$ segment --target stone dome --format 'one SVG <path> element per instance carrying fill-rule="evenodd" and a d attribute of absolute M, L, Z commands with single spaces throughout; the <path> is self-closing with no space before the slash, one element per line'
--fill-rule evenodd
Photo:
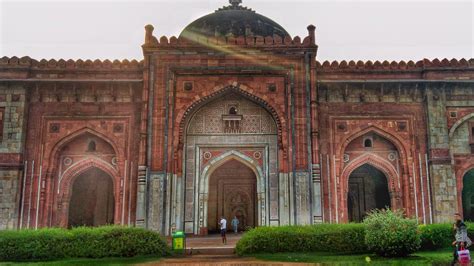
<path fill-rule="evenodd" d="M 249 8 L 240 6 L 241 0 L 230 0 L 231 5 L 223 7 L 208 15 L 202 17 L 189 24 L 181 33 L 179 37 L 184 37 L 190 39 L 195 39 L 199 36 L 208 37 L 234 37 L 243 36 L 247 37 L 260 36 L 264 37 L 277 35 L 283 38 L 289 35 L 285 29 L 277 23 L 266 17 L 257 13 Z"/>

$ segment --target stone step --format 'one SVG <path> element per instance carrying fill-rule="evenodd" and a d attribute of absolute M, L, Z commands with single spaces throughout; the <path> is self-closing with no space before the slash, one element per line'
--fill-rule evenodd
<path fill-rule="evenodd" d="M 235 253 L 235 247 L 232 246 L 228 247 L 200 247 L 186 248 L 186 254 L 189 255 L 227 255 L 227 256 L 236 254 Z"/>

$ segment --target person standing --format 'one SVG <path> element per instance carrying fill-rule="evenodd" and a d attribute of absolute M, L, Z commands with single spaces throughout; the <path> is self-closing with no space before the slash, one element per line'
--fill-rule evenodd
<path fill-rule="evenodd" d="M 460 214 L 455 212 L 454 216 L 455 222 L 453 225 L 453 229 L 455 232 L 455 241 L 451 244 L 454 246 L 453 259 L 451 265 L 455 265 L 458 261 L 458 251 L 462 249 L 467 249 L 471 244 L 472 243 L 468 236 L 467 231 L 467 227 L 464 222 L 463 222 Z"/>
<path fill-rule="evenodd" d="M 238 233 L 238 229 L 239 221 L 237 217 L 235 215 L 231 222 L 232 228 L 233 226 L 234 234 L 236 234 Z"/>
<path fill-rule="evenodd" d="M 223 244 L 225 245 L 226 243 L 226 230 L 227 226 L 226 228 L 227 220 L 223 217 L 225 216 L 221 216 L 221 219 L 219 223 L 220 227 L 221 235 Z"/>

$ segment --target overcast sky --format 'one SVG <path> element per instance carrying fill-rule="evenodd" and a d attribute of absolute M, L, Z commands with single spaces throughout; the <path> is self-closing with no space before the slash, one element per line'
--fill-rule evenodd
<path fill-rule="evenodd" d="M 293 36 L 307 36 L 306 27 L 310 24 L 316 25 L 316 41 L 319 46 L 318 60 L 418 60 L 424 58 L 474 58 L 474 0 L 455 1 L 451 0 L 437 1 L 417 0 L 413 1 L 363 0 L 308 0 L 304 1 L 276 0 L 242 0 L 244 5 L 272 19 L 281 25 Z M 75 0 L 47 1 L 0 0 L 0 56 L 29 56 L 36 59 L 46 58 L 65 59 L 142 59 L 141 45 L 144 38 L 144 24 L 154 24 L 156 36 L 178 36 L 181 30 L 192 21 L 217 9 L 228 4 L 228 0 L 192 0 L 82 1 Z"/>

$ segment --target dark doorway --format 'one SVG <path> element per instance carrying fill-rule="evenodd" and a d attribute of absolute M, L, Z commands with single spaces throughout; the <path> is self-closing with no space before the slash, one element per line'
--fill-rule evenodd
<path fill-rule="evenodd" d="M 215 233 L 219 232 L 218 222 L 221 216 L 225 217 L 227 221 L 227 228 L 231 230 L 231 220 L 236 216 L 239 221 L 239 230 L 242 231 L 257 225 L 256 190 L 256 177 L 253 171 L 248 167 L 236 160 L 230 160 L 222 165 L 213 172 L 210 177 L 209 184 L 208 211 L 208 233 Z"/>
<path fill-rule="evenodd" d="M 360 222 L 363 220 L 367 213 L 374 209 L 383 209 L 391 206 L 387 180 L 386 176 L 381 171 L 370 165 L 366 164 L 361 166 L 352 172 L 349 178 L 349 189 L 347 202 L 348 210 L 348 218 L 350 222 Z"/>
<path fill-rule="evenodd" d="M 114 223 L 114 199 L 112 178 L 106 173 L 96 168 L 92 168 L 79 175 L 74 182 L 72 188 L 72 193 L 69 206 L 69 210 L 68 223 L 69 227 L 86 226 L 99 226 Z"/>
<path fill-rule="evenodd" d="M 474 169 L 472 169 L 466 173 L 463 178 L 462 202 L 463 212 L 464 219 L 470 221 L 474 221 Z"/>

